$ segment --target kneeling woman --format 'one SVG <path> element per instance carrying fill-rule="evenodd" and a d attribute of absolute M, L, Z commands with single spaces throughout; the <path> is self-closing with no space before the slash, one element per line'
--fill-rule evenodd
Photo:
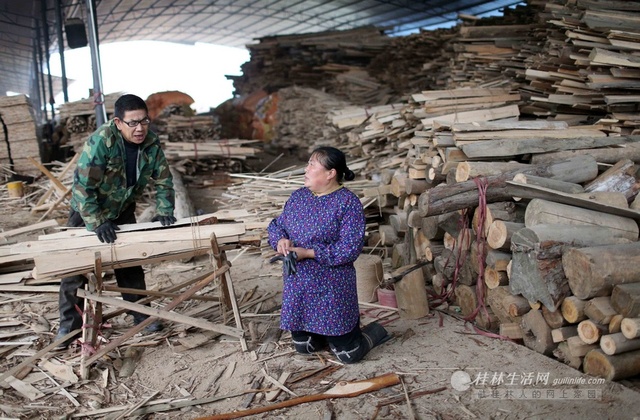
<path fill-rule="evenodd" d="M 292 193 L 285 206 L 281 215 L 272 221 L 268 227 L 269 243 L 285 259 L 281 328 L 290 331 L 296 350 L 301 353 L 310 353 L 321 350 L 326 344 L 343 363 L 353 363 L 362 359 L 373 347 L 389 338 L 385 329 L 377 323 L 371 323 L 361 330 L 354 262 L 362 251 L 365 231 L 365 219 L 362 206 L 357 196 L 342 185 L 343 180 L 354 180 L 355 174 L 347 168 L 345 156 L 340 150 L 332 147 L 321 147 L 313 151 L 305 170 L 304 187 Z"/>

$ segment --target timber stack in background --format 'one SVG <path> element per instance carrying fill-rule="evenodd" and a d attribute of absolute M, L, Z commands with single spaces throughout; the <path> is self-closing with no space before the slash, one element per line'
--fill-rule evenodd
<path fill-rule="evenodd" d="M 2 133 L 3 138 L 0 144 L 0 164 L 13 174 L 34 175 L 39 171 L 29 162 L 29 157 L 40 158 L 40 147 L 37 140 L 37 128 L 32 105 L 28 97 L 23 95 L 0 97 L 0 117 L 3 128 Z"/>
<path fill-rule="evenodd" d="M 367 209 L 377 206 L 378 218 L 368 224 L 368 249 L 379 251 L 392 271 L 427 261 L 422 271 L 433 306 L 451 304 L 479 326 L 597 376 L 618 380 L 640 374 L 640 293 L 638 225 L 640 214 L 635 198 L 640 188 L 638 173 L 640 108 L 633 89 L 639 86 L 637 50 L 640 2 L 531 2 L 522 19 L 460 28 L 457 34 L 425 32 L 412 36 L 414 47 L 423 36 L 426 43 L 434 42 L 441 47 L 438 56 L 395 73 L 404 86 L 421 86 L 421 92 L 405 90 L 411 96 L 391 94 L 392 102 L 354 105 L 327 113 L 332 129 L 321 139 L 298 138 L 298 146 L 307 150 L 322 142 L 342 148 L 357 162 L 366 157 L 368 163 L 357 171 L 361 177 L 379 183 L 358 190 Z M 271 73 L 256 74 L 257 65 L 249 79 L 268 85 Z M 287 122 L 304 120 L 304 109 L 297 118 L 288 113 Z"/>

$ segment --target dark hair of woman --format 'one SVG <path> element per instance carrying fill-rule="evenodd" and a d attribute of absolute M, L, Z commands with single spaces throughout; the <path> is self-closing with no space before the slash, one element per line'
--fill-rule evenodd
<path fill-rule="evenodd" d="M 328 146 L 322 146 L 317 148 L 312 152 L 311 156 L 313 156 L 328 170 L 335 169 L 337 174 L 337 180 L 340 184 L 344 181 L 350 181 L 355 179 L 355 173 L 347 167 L 345 154 L 343 152 L 336 148 Z"/>

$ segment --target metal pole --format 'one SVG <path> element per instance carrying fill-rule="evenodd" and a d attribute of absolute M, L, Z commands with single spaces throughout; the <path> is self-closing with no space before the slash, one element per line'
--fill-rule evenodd
<path fill-rule="evenodd" d="M 63 23 L 61 5 L 61 0 L 55 0 L 57 31 L 58 43 L 58 47 L 60 59 L 61 66 L 62 80 L 62 86 L 64 101 L 66 104 L 69 100 L 68 91 L 68 84 L 66 74 L 66 70 L 64 54 L 64 50 L 63 33 L 62 29 Z"/>
<path fill-rule="evenodd" d="M 42 121 L 42 100 L 40 90 L 38 63 L 37 53 L 36 48 L 38 46 L 34 45 L 32 50 L 33 58 L 33 73 L 31 82 L 32 92 L 36 101 L 37 101 L 34 105 L 38 104 L 35 108 L 36 116 L 36 121 Z"/>
<path fill-rule="evenodd" d="M 38 59 L 38 63 L 37 70 L 40 77 L 40 80 L 42 92 L 41 105 L 43 105 L 44 115 L 45 121 L 48 121 L 48 115 L 46 105 L 46 87 L 43 73 L 42 69 L 43 63 L 42 49 L 40 40 L 41 36 L 41 32 L 39 22 L 36 18 L 35 20 L 36 28 L 36 44 Z"/>
<path fill-rule="evenodd" d="M 55 116 L 53 88 L 53 85 L 50 67 L 50 57 L 49 46 L 50 48 L 49 31 L 47 17 L 47 9 L 46 11 L 47 4 L 47 0 L 41 0 L 41 10 L 43 30 L 44 35 L 45 49 L 46 64 L 48 75 L 49 98 L 49 102 L 51 110 L 51 119 L 53 120 Z"/>
<path fill-rule="evenodd" d="M 89 25 L 89 43 L 91 54 L 94 91 L 94 100 L 96 116 L 96 125 L 99 126 L 105 123 L 107 119 L 105 106 L 104 103 L 104 95 L 102 89 L 101 67 L 98 46 L 97 29 L 94 5 L 92 0 L 86 0 L 86 5 L 88 16 L 87 21 Z"/>

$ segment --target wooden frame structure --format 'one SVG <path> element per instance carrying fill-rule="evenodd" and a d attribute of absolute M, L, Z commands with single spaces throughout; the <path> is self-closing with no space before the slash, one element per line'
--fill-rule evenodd
<path fill-rule="evenodd" d="M 211 234 L 211 249 L 216 266 L 208 273 L 163 291 L 169 294 L 190 285 L 187 290 L 174 297 L 167 305 L 160 309 L 155 309 L 144 305 L 158 297 L 150 296 L 135 303 L 101 295 L 105 289 L 102 282 L 102 260 L 100 252 L 95 252 L 95 263 L 93 269 L 88 275 L 89 279 L 86 289 L 78 289 L 78 297 L 85 299 L 83 320 L 84 324 L 82 338 L 83 348 L 81 358 L 81 374 L 82 378 L 88 378 L 91 364 L 142 330 L 158 318 L 174 322 L 178 322 L 238 338 L 243 352 L 248 350 L 244 334 L 243 324 L 229 271 L 231 265 L 227 260 L 225 252 L 218 244 L 215 234 Z M 226 309 L 232 309 L 236 326 L 235 328 L 172 312 L 177 306 L 211 283 L 215 278 L 221 278 L 222 304 Z M 98 327 L 104 320 L 118 315 L 127 310 L 131 310 L 148 315 L 149 317 L 100 349 L 96 351 L 96 344 L 98 337 Z M 103 316 L 102 307 L 104 303 L 121 308 Z M 110 291 L 123 291 L 124 289 L 110 287 Z"/>

